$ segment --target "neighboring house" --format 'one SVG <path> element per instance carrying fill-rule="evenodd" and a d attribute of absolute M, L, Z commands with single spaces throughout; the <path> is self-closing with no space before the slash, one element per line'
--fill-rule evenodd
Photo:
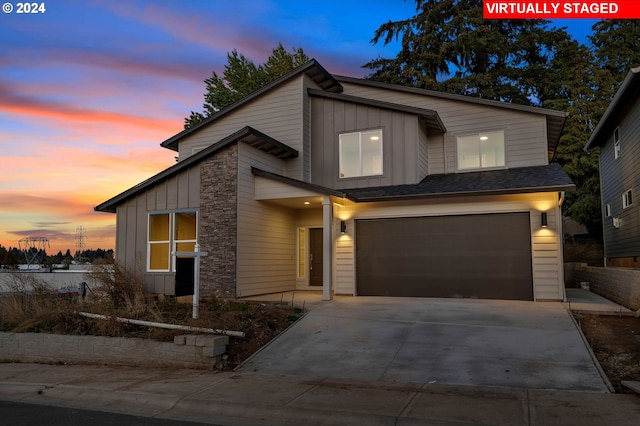
<path fill-rule="evenodd" d="M 151 291 L 171 295 L 191 294 L 193 259 L 171 256 L 174 251 L 192 251 L 196 241 L 207 254 L 201 261 L 201 295 L 236 297 L 295 290 L 322 289 L 325 300 L 334 294 L 454 297 L 536 300 L 564 299 L 561 204 L 564 192 L 575 187 L 558 164 L 550 164 L 565 121 L 566 113 L 332 75 L 314 60 L 160 144 L 179 153 L 177 164 L 96 207 L 97 211 L 117 213 L 116 251 L 118 263 L 141 274 Z"/>
<path fill-rule="evenodd" d="M 600 177 L 602 204 L 602 216 L 606 266 L 640 267 L 640 211 L 638 207 L 640 194 L 640 67 L 635 67 L 629 72 L 585 146 L 585 150 L 600 147 Z"/>

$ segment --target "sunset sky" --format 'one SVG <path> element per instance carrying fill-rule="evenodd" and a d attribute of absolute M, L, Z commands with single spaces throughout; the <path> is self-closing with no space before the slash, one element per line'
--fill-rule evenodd
<path fill-rule="evenodd" d="M 76 249 L 76 228 L 85 227 L 85 248 L 115 248 L 115 215 L 93 212 L 93 207 L 174 164 L 175 152 L 159 147 L 160 143 L 180 131 L 190 111 L 201 111 L 205 78 L 224 69 L 227 53 L 234 49 L 261 64 L 280 41 L 287 50 L 300 46 L 332 73 L 363 78 L 368 72 L 361 65 L 379 56 L 394 57 L 399 47 L 369 44 L 375 30 L 385 21 L 409 18 L 415 11 L 414 3 L 397 0 L 342 1 L 326 0 L 321 2 L 261 0 L 245 1 L 201 0 L 129 1 L 105 0 L 45 0 L 45 13 L 33 14 L 0 13 L 0 245 L 17 248 L 19 240 L 26 237 L 47 237 L 50 242 L 49 254 Z M 556 26 L 568 26 L 576 38 L 584 43 L 593 20 L 556 21 Z"/>

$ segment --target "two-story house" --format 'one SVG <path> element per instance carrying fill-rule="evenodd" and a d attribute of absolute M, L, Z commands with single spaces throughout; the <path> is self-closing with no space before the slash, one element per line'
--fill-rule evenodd
<path fill-rule="evenodd" d="M 607 266 L 640 268 L 640 216 L 638 207 L 640 192 L 640 66 L 630 70 L 586 144 L 585 150 L 600 147 L 599 160 L 605 261 Z"/>
<path fill-rule="evenodd" d="M 457 297 L 561 301 L 564 297 L 560 206 L 565 192 L 575 186 L 557 164 L 550 164 L 567 114 L 556 111 L 330 75 L 315 59 L 237 102 L 221 110 L 203 122 L 164 141 L 161 146 L 178 152 L 177 164 L 96 207 L 98 211 L 117 213 L 116 253 L 119 264 L 142 275 L 151 291 L 168 295 L 188 293 L 194 260 L 171 255 L 176 252 L 193 250 L 196 241 L 206 254 L 200 266 L 201 295 L 237 297 L 293 290 L 322 289 L 325 300 L 335 294 L 358 295 Z"/>

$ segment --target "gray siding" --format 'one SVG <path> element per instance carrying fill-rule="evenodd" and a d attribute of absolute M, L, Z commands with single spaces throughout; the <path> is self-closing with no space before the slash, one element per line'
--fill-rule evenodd
<path fill-rule="evenodd" d="M 169 294 L 175 294 L 175 274 L 162 272 L 150 273 L 146 271 L 147 257 L 147 235 L 148 213 L 164 211 L 170 212 L 181 209 L 195 209 L 199 208 L 200 171 L 198 166 L 194 166 L 158 184 L 146 191 L 117 207 L 116 254 L 118 263 L 130 271 L 142 276 L 149 290 L 156 293 Z"/>
<path fill-rule="evenodd" d="M 436 174 L 440 170 L 446 173 L 456 173 L 456 146 L 457 136 L 480 131 L 505 129 L 506 161 L 507 167 L 522 167 L 548 164 L 546 121 L 545 116 L 458 101 L 415 94 L 343 82 L 344 94 L 428 109 L 437 111 L 446 128 L 444 154 L 440 158 L 440 164 L 435 164 L 436 158 L 429 158 L 430 174 Z M 433 150 L 438 153 L 439 146 L 434 143 Z"/>
<path fill-rule="evenodd" d="M 291 159 L 283 172 L 290 177 L 298 179 L 303 179 L 302 163 L 304 158 L 302 142 L 303 128 L 303 98 L 302 93 L 303 83 L 303 76 L 289 81 L 240 107 L 232 112 L 221 117 L 211 124 L 184 139 L 179 145 L 180 158 L 184 159 L 193 154 L 194 148 L 204 148 L 230 135 L 246 126 L 250 126 L 299 151 L 301 155 L 297 158 Z"/>
<path fill-rule="evenodd" d="M 255 190 L 254 177 L 251 173 L 251 166 L 279 174 L 284 172 L 285 162 L 245 144 L 239 144 L 238 197 L 237 296 L 245 296 L 291 290 L 295 289 L 296 263 L 296 211 L 273 204 L 255 200 Z"/>
<path fill-rule="evenodd" d="M 420 181 L 428 175 L 429 166 L 428 168 L 428 144 L 427 131 L 426 127 L 422 124 L 420 124 L 418 130 L 418 171 L 418 180 Z"/>
<path fill-rule="evenodd" d="M 337 189 L 389 185 L 411 184 L 419 182 L 418 158 L 419 140 L 418 119 L 416 115 L 326 98 L 311 97 L 311 133 L 312 137 L 311 146 L 312 183 Z M 364 130 L 383 129 L 383 175 L 370 177 L 342 179 L 339 178 L 338 134 Z"/>
<path fill-rule="evenodd" d="M 605 246 L 605 257 L 616 257 L 640 256 L 640 100 L 637 100 L 627 113 L 620 120 L 618 125 L 621 151 L 619 158 L 615 159 L 614 154 L 613 131 L 600 152 L 600 173 L 601 181 L 603 222 Z M 633 200 L 633 205 L 623 210 L 622 201 L 622 193 L 630 189 L 632 190 Z M 604 207 L 607 203 L 611 205 L 611 217 L 605 217 Z M 614 217 L 620 219 L 620 228 L 614 228 L 613 222 Z"/>

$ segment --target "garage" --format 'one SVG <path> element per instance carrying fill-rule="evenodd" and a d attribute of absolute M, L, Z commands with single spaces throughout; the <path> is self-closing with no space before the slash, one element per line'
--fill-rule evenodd
<path fill-rule="evenodd" d="M 356 221 L 356 282 L 358 295 L 496 299 L 519 300 L 533 300 L 533 292 L 530 219 L 528 212 L 383 219 L 362 219 Z"/>

